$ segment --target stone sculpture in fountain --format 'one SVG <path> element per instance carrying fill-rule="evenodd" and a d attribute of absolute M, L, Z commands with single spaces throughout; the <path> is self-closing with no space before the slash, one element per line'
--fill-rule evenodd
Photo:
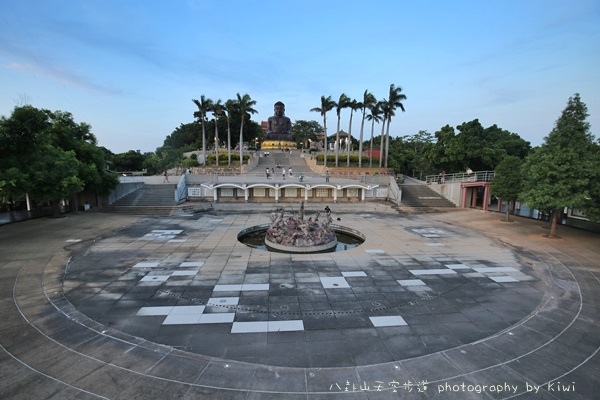
<path fill-rule="evenodd" d="M 271 226 L 266 230 L 265 241 L 266 246 L 274 250 L 292 253 L 310 253 L 332 251 L 337 245 L 337 237 L 331 226 L 331 217 L 327 213 L 323 218 L 318 211 L 313 217 L 305 219 L 304 210 L 304 202 L 302 202 L 298 214 L 284 218 L 284 211 L 273 213 L 271 217 Z"/>

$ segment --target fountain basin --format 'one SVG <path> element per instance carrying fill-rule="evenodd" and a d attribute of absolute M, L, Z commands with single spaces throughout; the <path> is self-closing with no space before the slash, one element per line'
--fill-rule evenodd
<path fill-rule="evenodd" d="M 337 239 L 321 245 L 307 246 L 302 247 L 296 246 L 289 246 L 277 243 L 269 240 L 265 236 L 265 244 L 267 248 L 275 251 L 289 253 L 312 253 L 327 252 L 333 248 L 337 247 Z"/>
<path fill-rule="evenodd" d="M 250 227 L 240 231 L 237 237 L 240 242 L 250 247 L 255 248 L 260 250 L 278 252 L 297 254 L 304 254 L 324 252 L 338 252 L 348 250 L 356 247 L 363 243 L 366 239 L 364 235 L 358 231 L 344 226 L 331 224 L 331 227 L 336 235 L 336 240 L 333 245 L 329 243 L 321 246 L 314 246 L 308 251 L 304 248 L 285 246 L 271 246 L 265 240 L 266 232 L 271 224 L 263 224 Z"/>

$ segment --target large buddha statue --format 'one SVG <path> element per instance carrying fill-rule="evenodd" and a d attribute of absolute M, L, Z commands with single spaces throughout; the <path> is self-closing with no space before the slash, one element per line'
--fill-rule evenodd
<path fill-rule="evenodd" d="M 266 139 L 267 140 L 293 141 L 293 136 L 291 132 L 291 120 L 285 116 L 285 105 L 279 100 L 274 106 L 274 113 L 275 115 L 268 118 L 268 125 Z"/>

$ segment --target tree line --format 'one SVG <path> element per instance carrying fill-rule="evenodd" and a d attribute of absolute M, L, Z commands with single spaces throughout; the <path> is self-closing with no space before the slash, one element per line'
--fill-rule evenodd
<path fill-rule="evenodd" d="M 411 135 L 390 137 L 390 125 L 396 109 L 405 110 L 403 102 L 407 97 L 392 83 L 387 98 L 379 101 L 366 89 L 360 102 L 342 94 L 336 102 L 329 97 L 321 96 L 321 105 L 312 109 L 323 117 L 323 125 L 315 121 L 296 120 L 291 128 L 298 143 L 323 140 L 327 135 L 327 113 L 335 110 L 337 118 L 335 141 L 339 143 L 341 113 L 345 108 L 351 112 L 348 130 L 352 141 L 341 158 L 339 145 L 335 147 L 334 166 L 341 166 L 340 160 L 350 166 L 350 150 L 357 149 L 360 156 L 367 149 L 380 149 L 380 156 L 373 161 L 373 151 L 369 151 L 368 166 L 379 166 L 421 179 L 440 171 L 457 172 L 467 170 L 496 170 L 492 194 L 514 202 L 518 200 L 542 211 L 552 213 L 562 207 L 575 207 L 584 210 L 589 217 L 597 219 L 600 197 L 600 142 L 595 141 L 587 121 L 587 107 L 578 94 L 573 96 L 542 146 L 534 148 L 517 134 L 493 125 L 485 128 L 477 119 L 453 127 L 446 124 L 433 134 L 423 130 Z M 15 108 L 11 116 L 0 118 L 0 203 L 7 204 L 31 196 L 39 202 L 57 202 L 79 191 L 109 193 L 119 180 L 113 171 L 144 171 L 148 174 L 158 174 L 167 168 L 199 166 L 197 159 L 183 157 L 184 152 L 201 150 L 205 161 L 210 150 L 217 166 L 242 163 L 245 142 L 252 148 L 263 140 L 262 126 L 250 119 L 256 103 L 249 95 L 237 93 L 236 99 L 224 101 L 210 99 L 202 95 L 199 100 L 192 100 L 197 110 L 190 113 L 195 121 L 180 124 L 155 151 L 143 154 L 136 150 L 115 154 L 99 146 L 89 124 L 75 122 L 71 113 L 36 109 L 29 105 Z M 352 116 L 355 111 L 361 112 L 360 132 L 357 138 L 351 136 Z M 367 157 L 359 156 L 356 160 L 358 167 L 366 166 Z M 365 120 L 371 124 L 369 138 L 365 139 Z M 239 150 L 239 160 L 234 160 L 231 153 L 235 149 Z M 375 134 L 375 123 L 381 123 L 380 135 Z M 226 153 L 220 159 L 220 148 Z"/>
<path fill-rule="evenodd" d="M 84 191 L 88 191 L 100 194 L 107 194 L 118 185 L 118 177 L 109 170 L 107 163 L 108 150 L 97 145 L 97 140 L 88 124 L 75 122 L 72 115 L 68 112 L 39 109 L 27 105 L 14 108 L 11 117 L 0 117 L 0 196 L 0 207 L 13 207 L 16 202 L 31 199 L 34 207 L 50 205 L 57 211 L 61 200 L 71 198 L 74 194 Z"/>

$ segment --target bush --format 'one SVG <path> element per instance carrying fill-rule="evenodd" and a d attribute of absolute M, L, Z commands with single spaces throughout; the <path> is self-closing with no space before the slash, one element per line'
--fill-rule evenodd
<path fill-rule="evenodd" d="M 219 157 L 219 166 L 228 166 L 228 158 L 227 153 L 221 154 L 220 152 Z M 214 154 L 207 155 L 206 164 L 207 166 L 212 165 L 216 165 L 216 155 Z M 239 164 L 239 153 L 232 153 L 232 164 L 236 163 Z M 251 156 L 247 154 L 243 154 L 243 162 L 246 163 Z"/>
<path fill-rule="evenodd" d="M 185 167 L 196 167 L 200 165 L 196 157 L 195 159 L 189 158 L 184 158 L 181 163 L 182 166 Z"/>
<path fill-rule="evenodd" d="M 346 152 L 345 154 L 340 153 L 338 156 L 338 163 L 341 167 L 347 165 L 348 156 Z M 350 154 L 350 164 L 353 168 L 358 166 L 359 156 L 358 154 Z M 328 153 L 327 157 L 327 161 L 328 165 L 331 163 L 335 163 L 335 154 Z M 368 167 L 369 158 L 365 156 L 362 156 L 362 167 Z M 324 156 L 323 154 L 319 154 L 316 158 L 318 164 L 323 164 Z"/>

